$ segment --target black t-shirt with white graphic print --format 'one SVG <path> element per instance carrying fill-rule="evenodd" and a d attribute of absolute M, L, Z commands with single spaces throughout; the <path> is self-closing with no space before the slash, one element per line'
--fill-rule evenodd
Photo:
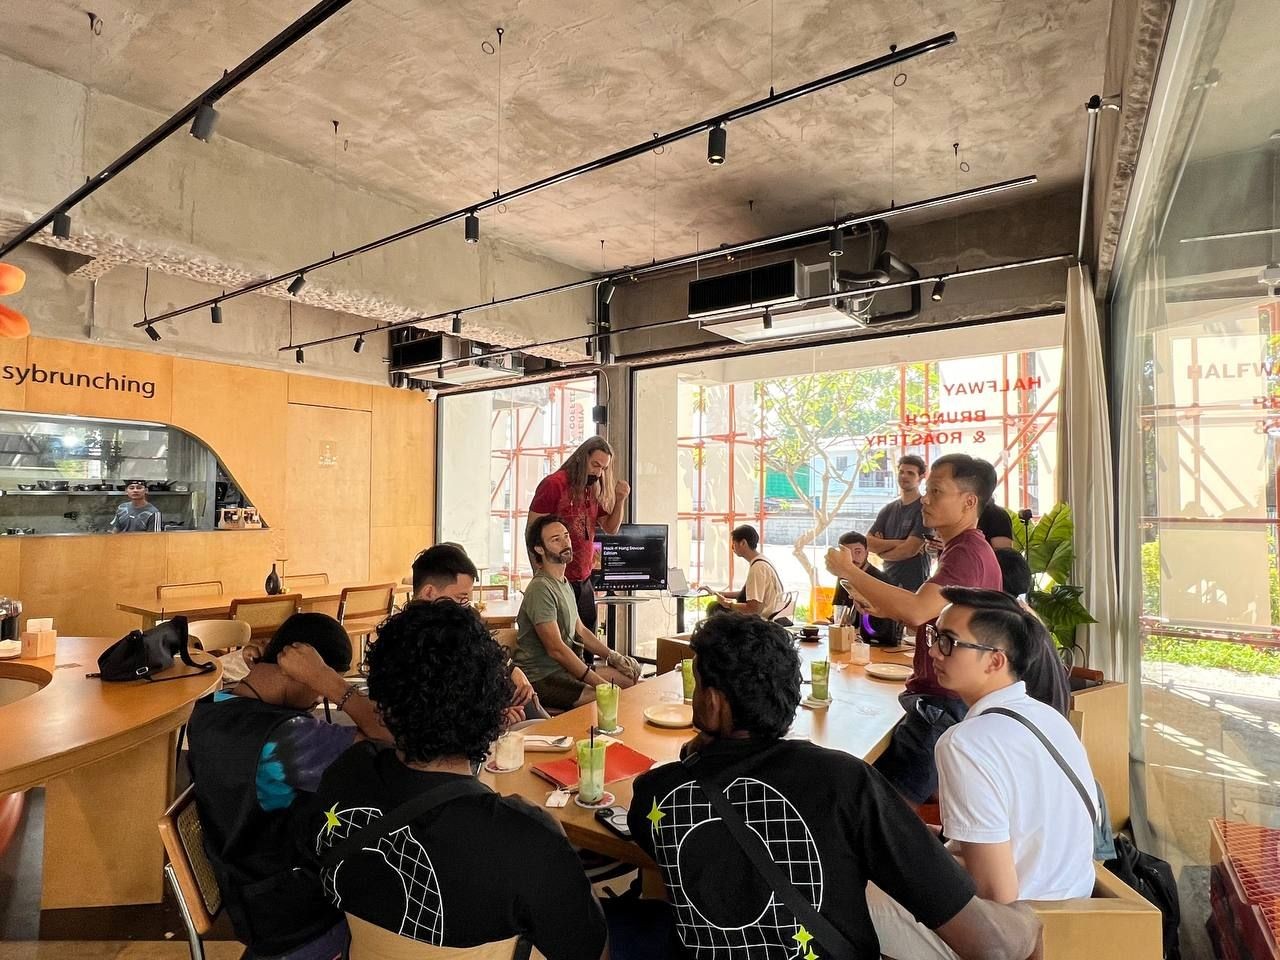
<path fill-rule="evenodd" d="M 821 944 L 771 891 L 714 813 L 696 783 L 692 763 L 724 787 L 725 795 L 757 834 L 794 885 L 853 944 L 859 957 L 879 958 L 879 945 L 865 899 L 866 882 L 873 881 L 931 929 L 952 919 L 976 893 L 971 879 L 880 774 L 858 758 L 803 741 L 718 740 L 705 747 L 692 759 L 655 768 L 635 780 L 629 823 L 633 838 L 659 863 L 676 915 L 677 930 L 690 956 L 699 960 L 722 960 L 729 956 L 760 960 L 831 955 L 831 946 Z"/>
<path fill-rule="evenodd" d="M 342 910 L 405 937 L 444 947 L 470 947 L 524 935 L 550 960 L 598 960 L 606 942 L 605 921 L 579 861 L 558 824 L 543 811 L 517 798 L 504 797 L 478 784 L 476 793 L 450 800 L 358 856 L 348 858 L 321 876 L 326 893 Z M 359 742 L 329 767 L 304 818 L 300 840 L 308 857 L 315 859 L 335 841 L 426 791 L 458 778 L 455 774 L 415 771 L 401 762 L 393 749 Z"/>

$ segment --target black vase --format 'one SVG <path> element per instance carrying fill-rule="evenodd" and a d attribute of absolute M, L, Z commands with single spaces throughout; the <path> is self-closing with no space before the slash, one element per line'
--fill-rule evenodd
<path fill-rule="evenodd" d="M 276 565 L 273 563 L 271 570 L 265 581 L 264 588 L 267 595 L 278 595 L 283 593 L 283 588 L 280 577 L 277 572 Z"/>

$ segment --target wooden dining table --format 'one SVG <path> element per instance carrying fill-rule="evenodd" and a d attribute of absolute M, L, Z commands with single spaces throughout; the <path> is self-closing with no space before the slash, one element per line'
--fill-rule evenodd
<path fill-rule="evenodd" d="M 898 701 L 905 683 L 876 680 L 866 675 L 863 668 L 849 663 L 849 653 L 828 655 L 826 642 L 799 645 L 806 680 L 810 660 L 831 659 L 830 685 L 833 702 L 826 708 L 812 709 L 801 704 L 789 735 L 872 761 L 884 751 L 891 730 L 903 713 Z M 681 746 L 695 734 L 691 728 L 672 729 L 656 727 L 645 720 L 643 710 L 652 705 L 680 700 L 683 686 L 679 669 L 641 682 L 619 693 L 618 719 L 624 731 L 612 737 L 661 764 L 678 759 Z M 595 811 L 580 807 L 572 799 L 565 807 L 545 809 L 558 820 L 574 844 L 640 867 L 653 868 L 654 864 L 637 845 L 619 837 L 594 818 Z M 502 794 L 515 795 L 543 808 L 554 787 L 531 770 L 535 764 L 571 756 L 571 750 L 557 753 L 526 751 L 524 766 L 513 772 L 495 774 L 482 770 L 481 779 Z M 595 704 L 589 704 L 525 729 L 527 735 L 586 737 L 596 718 Z M 629 806 L 632 794 L 632 780 L 609 783 L 605 788 L 616 796 L 616 805 Z M 806 682 L 801 691 L 807 695 L 810 688 Z"/>
<path fill-rule="evenodd" d="M 128 598 L 118 601 L 117 610 L 138 615 L 141 619 L 143 628 L 148 628 L 163 620 L 180 615 L 192 620 L 215 619 L 227 619 L 230 615 L 230 607 L 233 600 L 268 596 L 262 591 L 253 590 L 169 598 L 161 601 L 153 596 Z M 326 612 L 333 612 L 344 588 L 355 588 L 372 585 L 361 583 L 311 584 L 291 588 L 286 592 L 300 595 L 302 610 L 330 608 Z M 486 601 L 484 609 L 476 608 L 486 624 L 495 629 L 514 625 L 520 604 L 510 601 Z"/>

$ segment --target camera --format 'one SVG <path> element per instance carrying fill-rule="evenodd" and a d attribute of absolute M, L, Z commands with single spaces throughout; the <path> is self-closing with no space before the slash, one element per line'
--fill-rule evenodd
<path fill-rule="evenodd" d="M 1031 522 L 1033 515 L 1033 511 L 1028 508 L 1019 511 L 1019 518 L 1024 524 Z"/>
<path fill-rule="evenodd" d="M 1267 287 L 1268 294 L 1272 297 L 1280 297 L 1280 263 L 1272 262 L 1262 268 L 1258 278 L 1259 282 Z"/>

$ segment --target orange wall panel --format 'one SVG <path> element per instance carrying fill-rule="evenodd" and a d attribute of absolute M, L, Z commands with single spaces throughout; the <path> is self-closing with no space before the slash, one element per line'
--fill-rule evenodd
<path fill-rule="evenodd" d="M 25 409 L 25 383 L 19 384 L 27 363 L 27 354 L 29 338 L 16 339 L 0 338 L 0 409 L 19 410 Z"/>
<path fill-rule="evenodd" d="M 368 411 L 372 408 L 372 398 L 375 388 L 368 384 L 289 374 L 288 379 L 288 399 L 290 403 Z"/>
<path fill-rule="evenodd" d="M 26 385 L 25 405 L 28 410 L 93 417 L 106 417 L 169 423 L 171 414 L 173 357 L 122 350 L 81 342 L 28 338 L 27 364 L 36 368 Z M 46 383 L 35 382 L 47 373 Z M 66 381 L 75 381 L 76 385 L 68 386 Z"/>

